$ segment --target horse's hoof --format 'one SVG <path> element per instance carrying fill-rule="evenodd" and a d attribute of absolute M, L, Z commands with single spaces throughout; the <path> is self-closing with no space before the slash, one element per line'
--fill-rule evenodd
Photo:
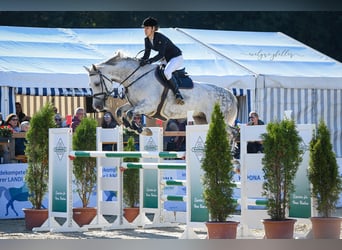
<path fill-rule="evenodd" d="M 148 136 L 152 136 L 153 135 L 152 130 L 148 128 L 144 128 L 141 134 L 141 135 Z"/>
<path fill-rule="evenodd" d="M 184 101 L 182 99 L 178 98 L 177 97 L 176 102 L 178 105 L 184 105 Z"/>

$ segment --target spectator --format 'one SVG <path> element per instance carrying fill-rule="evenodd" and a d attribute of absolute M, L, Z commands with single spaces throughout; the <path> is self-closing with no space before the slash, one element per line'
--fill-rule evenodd
<path fill-rule="evenodd" d="M 234 123 L 234 128 L 232 130 L 232 139 L 233 157 L 236 159 L 240 159 L 240 146 L 241 148 L 240 141 L 240 127 L 241 121 L 237 119 L 236 119 Z"/>
<path fill-rule="evenodd" d="M 74 115 L 72 119 L 71 127 L 73 131 L 74 132 L 77 127 L 78 126 L 85 115 L 84 109 L 83 107 L 79 107 L 75 109 L 75 111 Z"/>
<path fill-rule="evenodd" d="M 13 113 L 9 114 L 6 118 L 5 125 L 6 125 L 12 128 L 14 133 L 16 132 L 20 132 L 18 117 L 16 114 Z"/>
<path fill-rule="evenodd" d="M 19 123 L 23 122 L 25 117 L 27 116 L 25 115 L 27 114 L 23 113 L 21 104 L 20 102 L 16 102 L 15 104 L 16 108 L 16 114 L 19 120 Z"/>
<path fill-rule="evenodd" d="M 185 151 L 185 136 L 173 136 L 169 137 L 164 137 L 164 148 L 168 151 Z M 172 119 L 168 121 L 165 131 L 185 131 L 186 120 L 184 119 Z"/>
<path fill-rule="evenodd" d="M 29 130 L 30 126 L 30 125 L 29 121 L 25 121 L 21 123 L 20 126 L 20 132 L 27 132 Z"/>
<path fill-rule="evenodd" d="M 139 134 L 143 129 L 144 124 L 143 123 L 142 121 L 143 119 L 142 115 L 138 114 L 136 114 L 133 119 L 132 126 L 135 130 L 127 130 L 127 128 L 124 132 L 124 142 L 127 142 L 130 136 L 134 138 L 135 148 L 138 152 L 139 150 Z"/>
<path fill-rule="evenodd" d="M 118 125 L 112 113 L 108 111 L 107 110 L 104 114 L 101 124 L 101 127 L 104 128 L 114 128 Z M 103 144 L 102 146 L 102 150 L 105 151 L 116 151 L 117 149 L 116 144 Z"/>
<path fill-rule="evenodd" d="M 26 142 L 26 138 L 16 138 L 15 141 L 15 155 L 25 155 L 25 151 L 26 145 L 25 145 L 27 141 Z M 29 130 L 30 124 L 28 121 L 25 121 L 20 124 L 20 132 L 27 132 Z"/>
<path fill-rule="evenodd" d="M 18 125 L 18 118 L 16 114 L 12 113 L 6 117 L 5 124 L 3 124 L 9 127 L 13 130 L 13 134 L 14 133 L 20 132 L 20 129 Z M 9 145 L 1 145 L 3 158 L 3 163 L 9 163 L 10 161 L 11 156 L 10 155 L 10 150 Z"/>
<path fill-rule="evenodd" d="M 112 113 L 108 111 L 107 110 L 104 114 L 101 125 L 102 128 L 114 128 L 118 125 Z"/>
<path fill-rule="evenodd" d="M 57 106 L 56 108 L 54 105 L 53 109 L 55 114 L 59 113 L 58 112 Z"/>
<path fill-rule="evenodd" d="M 67 127 L 67 125 L 65 121 L 64 121 L 59 113 L 56 113 L 54 119 L 56 127 L 57 128 L 63 128 Z"/>
<path fill-rule="evenodd" d="M 258 141 L 253 141 L 255 142 L 248 142 L 247 147 L 247 152 L 250 153 L 262 153 L 263 151 L 262 143 Z M 246 124 L 249 126 L 262 125 L 264 125 L 264 123 L 261 119 L 260 121 L 258 114 L 254 111 L 251 111 L 249 115 L 249 117 L 250 121 Z"/>
<path fill-rule="evenodd" d="M 136 114 L 133 119 L 133 124 L 134 124 L 133 126 L 137 128 L 138 133 L 141 133 L 143 129 L 143 119 L 142 115 L 138 114 Z M 133 134 L 135 145 L 136 152 L 137 151 L 141 150 L 139 148 L 139 134 L 135 133 Z"/>

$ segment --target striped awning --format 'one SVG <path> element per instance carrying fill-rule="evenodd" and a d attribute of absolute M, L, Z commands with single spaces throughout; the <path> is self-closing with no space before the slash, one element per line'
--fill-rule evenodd
<path fill-rule="evenodd" d="M 92 90 L 89 88 L 49 88 L 27 87 L 16 87 L 15 90 L 15 94 L 21 95 L 38 96 L 67 96 L 84 97 L 88 97 L 92 96 Z M 239 104 L 239 120 L 244 123 L 248 116 L 248 114 L 252 109 L 252 102 L 253 90 L 249 89 L 237 88 L 232 88 L 231 90 L 235 96 L 245 96 L 246 100 Z M 120 98 L 117 90 L 113 94 L 115 98 Z"/>
<path fill-rule="evenodd" d="M 16 94 L 22 95 L 41 96 L 92 96 L 92 90 L 89 88 L 49 88 L 27 87 L 17 87 L 16 90 Z M 249 96 L 250 94 L 250 90 L 248 89 L 233 88 L 232 90 L 234 95 L 237 96 Z"/>
<path fill-rule="evenodd" d="M 92 96 L 92 90 L 89 88 L 41 88 L 31 87 L 33 88 L 27 87 L 17 87 L 16 90 L 16 94 L 22 95 L 41 96 Z"/>

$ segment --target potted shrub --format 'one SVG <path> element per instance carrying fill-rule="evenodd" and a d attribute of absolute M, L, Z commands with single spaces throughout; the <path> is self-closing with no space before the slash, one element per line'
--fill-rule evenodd
<path fill-rule="evenodd" d="M 48 190 L 48 172 L 49 168 L 48 164 L 49 160 L 49 128 L 55 127 L 54 120 L 54 113 L 52 104 L 48 102 L 38 112 L 33 115 L 30 121 L 30 127 L 26 135 L 26 139 L 27 141 L 25 151 L 27 158 L 28 167 L 24 177 L 29 193 L 29 200 L 32 204 L 32 209 L 24 209 L 25 216 L 26 228 L 30 230 L 34 227 L 38 227 L 42 225 L 44 221 L 48 218 L 48 211 L 42 204 L 44 197 Z"/>
<path fill-rule="evenodd" d="M 340 238 L 341 224 L 341 218 L 333 217 L 332 214 L 336 207 L 336 205 L 339 199 L 339 195 L 342 190 L 342 183 L 338 168 L 337 160 L 330 141 L 330 132 L 322 119 L 317 128 L 310 143 L 310 157 L 308 174 L 309 180 L 312 185 L 311 193 L 314 200 L 315 205 L 320 217 L 311 217 L 312 229 L 314 238 L 333 238 L 338 239 Z"/>
<path fill-rule="evenodd" d="M 268 215 L 272 218 L 263 220 L 266 238 L 293 238 L 295 219 L 290 219 L 286 217 L 290 202 L 290 195 L 295 191 L 294 181 L 298 168 L 302 160 L 302 154 L 303 152 L 300 147 L 301 140 L 294 121 L 289 119 L 285 119 L 281 121 L 270 122 L 266 127 L 267 133 L 261 135 L 263 142 L 264 152 L 264 156 L 262 160 L 263 167 L 262 168 L 264 175 L 263 191 L 262 195 L 268 199 L 267 205 Z"/>
<path fill-rule="evenodd" d="M 210 221 L 206 222 L 209 239 L 230 238 L 236 238 L 237 228 L 239 222 L 231 221 L 227 221 L 228 217 L 236 211 L 237 204 L 233 196 L 235 184 L 233 180 L 234 171 L 232 161 L 232 154 L 226 126 L 223 115 L 217 102 L 214 109 L 206 138 L 204 152 L 204 156 L 201 167 L 203 170 L 203 194 L 204 202 L 208 209 Z"/>
<path fill-rule="evenodd" d="M 92 207 L 88 207 L 91 194 L 95 191 L 96 184 L 97 180 L 96 158 L 92 157 L 79 157 L 74 159 L 73 163 L 73 167 L 74 183 L 76 187 L 76 192 L 82 202 L 82 207 L 78 208 L 73 208 L 73 218 L 78 225 L 82 226 L 90 223 L 96 215 L 96 208 Z M 92 151 L 96 150 L 96 128 L 98 124 L 96 120 L 92 118 L 85 117 L 83 118 L 73 134 L 72 139 L 72 144 L 73 150 L 77 150 Z"/>
<path fill-rule="evenodd" d="M 129 222 L 133 222 L 139 214 L 139 197 L 140 193 L 139 169 L 125 169 L 123 173 L 123 200 L 125 205 L 124 212 L 125 219 Z M 135 151 L 135 141 L 133 135 L 128 138 L 127 144 L 124 149 L 124 151 Z M 125 162 L 139 162 L 139 158 L 131 158 L 127 157 L 122 159 Z"/>

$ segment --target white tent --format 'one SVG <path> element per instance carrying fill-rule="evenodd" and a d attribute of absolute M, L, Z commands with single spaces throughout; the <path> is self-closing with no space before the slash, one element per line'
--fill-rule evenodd
<path fill-rule="evenodd" d="M 117 50 L 122 50 L 131 56 L 136 56 L 143 48 L 143 39 L 144 35 L 142 29 L 73 29 L 14 27 L 0 26 L 0 86 L 13 87 L 13 92 L 26 95 L 39 95 L 88 96 L 92 94 L 88 84 L 88 76 L 83 67 L 100 62 L 114 55 Z M 206 81 L 227 87 L 232 88 L 235 94 L 243 96 L 250 100 L 252 96 L 248 89 L 253 89 L 255 84 L 255 77 L 246 69 L 218 54 L 177 30 L 178 29 L 161 29 L 161 31 L 171 38 L 184 52 L 186 69 L 197 81 Z M 245 106 L 244 117 L 252 107 Z M 14 109 L 10 103 L 8 112 Z"/>
<path fill-rule="evenodd" d="M 334 148 L 338 157 L 342 157 L 342 132 L 340 126 L 342 119 L 341 105 L 342 99 L 342 64 L 279 32 L 250 32 L 171 28 L 163 28 L 159 31 L 170 37 L 183 51 L 186 70 L 194 80 L 213 83 L 233 90 L 236 95 L 246 97 L 244 103 L 240 103 L 242 114 L 241 121 L 246 122 L 248 110 L 256 110 L 265 122 L 282 118 L 284 110 L 292 110 L 296 123 L 317 123 L 322 117 L 326 122 L 331 132 Z M 88 84 L 88 76 L 83 67 L 108 59 L 118 50 L 123 50 L 131 56 L 136 56 L 139 51 L 143 49 L 143 29 L 73 29 L 16 27 L 0 26 L 0 90 L 2 94 L 1 99 L 1 109 L 3 113 L 14 111 L 13 93 L 33 95 L 57 95 L 86 96 L 91 94 Z"/>
<path fill-rule="evenodd" d="M 316 124 L 323 118 L 330 130 L 332 141 L 337 157 L 342 157 L 342 64 L 335 60 L 281 33 L 267 32 L 208 31 L 202 30 L 182 30 L 190 36 L 205 44 L 213 50 L 233 60 L 256 74 L 255 97 L 252 105 L 266 123 L 276 119 L 283 119 L 283 110 L 292 110 L 294 119 L 298 123 L 312 123 Z"/>

